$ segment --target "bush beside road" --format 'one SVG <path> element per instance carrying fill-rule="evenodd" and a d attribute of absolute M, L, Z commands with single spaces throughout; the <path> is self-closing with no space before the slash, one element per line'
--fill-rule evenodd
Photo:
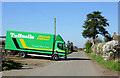
<path fill-rule="evenodd" d="M 91 57 L 101 65 L 107 68 L 108 69 L 116 71 L 120 71 L 119 64 L 118 66 L 119 62 L 118 57 L 119 48 L 118 41 L 114 40 L 112 40 L 112 41 L 100 43 L 97 43 L 93 45 L 92 46 L 89 40 L 86 44 L 86 54 Z"/>
<path fill-rule="evenodd" d="M 119 44 L 118 46 L 118 41 L 116 40 L 112 40 L 112 41 L 100 43 L 95 44 L 89 49 L 91 49 L 91 53 L 102 57 L 105 58 L 103 59 L 107 61 L 108 60 L 118 60 L 118 57 L 119 53 L 118 55 L 120 48 Z"/>

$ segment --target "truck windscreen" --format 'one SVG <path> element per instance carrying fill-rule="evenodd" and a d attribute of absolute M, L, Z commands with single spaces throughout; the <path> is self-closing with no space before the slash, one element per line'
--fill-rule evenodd
<path fill-rule="evenodd" d="M 57 46 L 59 49 L 63 50 L 63 44 L 62 43 L 58 43 Z"/>

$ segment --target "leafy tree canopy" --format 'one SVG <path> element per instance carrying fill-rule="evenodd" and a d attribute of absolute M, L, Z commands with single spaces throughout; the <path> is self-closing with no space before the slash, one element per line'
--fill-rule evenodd
<path fill-rule="evenodd" d="M 105 19 L 105 17 L 100 14 L 102 13 L 98 11 L 94 11 L 94 12 L 87 15 L 87 18 L 85 22 L 84 20 L 84 26 L 81 26 L 85 29 L 82 34 L 84 38 L 93 38 L 94 39 L 98 37 L 98 33 L 99 34 L 105 37 L 108 36 L 110 37 L 110 33 L 109 35 L 108 31 L 106 31 L 105 27 L 109 26 L 109 23 L 107 21 L 109 20 Z"/>

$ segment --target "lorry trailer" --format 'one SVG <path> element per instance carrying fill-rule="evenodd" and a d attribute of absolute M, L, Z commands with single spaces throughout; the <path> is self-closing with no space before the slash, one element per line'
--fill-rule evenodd
<path fill-rule="evenodd" d="M 28 55 L 37 55 L 45 57 L 47 57 L 47 56 L 52 58 L 54 60 L 59 60 L 61 58 L 65 59 L 67 57 L 65 49 L 65 43 L 61 36 L 59 35 L 55 36 L 54 34 L 41 33 L 31 32 L 15 31 L 9 31 L 11 30 L 7 31 L 6 36 L 5 49 L 7 50 L 11 50 L 11 52 L 14 51 L 18 52 L 20 57 L 23 58 L 27 56 Z"/>

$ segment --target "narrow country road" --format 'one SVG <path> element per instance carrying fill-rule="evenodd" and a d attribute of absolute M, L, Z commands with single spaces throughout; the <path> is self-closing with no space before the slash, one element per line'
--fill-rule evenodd
<path fill-rule="evenodd" d="M 99 71 L 97 67 L 96 68 L 93 62 L 92 64 L 92 62 L 87 56 L 84 52 L 78 51 L 79 52 L 74 52 L 68 55 L 68 60 L 64 60 L 56 61 L 52 63 L 51 64 L 41 68 L 42 67 L 34 68 L 36 69 L 21 70 L 9 71 L 5 71 L 3 72 L 3 76 L 102 76 L 102 75 Z"/>

